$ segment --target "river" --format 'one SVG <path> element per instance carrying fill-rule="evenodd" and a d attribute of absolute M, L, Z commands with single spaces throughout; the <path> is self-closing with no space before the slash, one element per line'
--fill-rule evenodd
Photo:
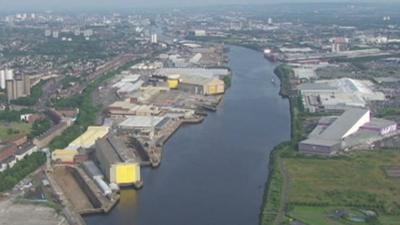
<path fill-rule="evenodd" d="M 268 175 L 268 165 L 269 153 L 275 145 L 290 138 L 290 118 L 288 101 L 279 96 L 279 82 L 273 72 L 275 65 L 264 59 L 262 54 L 253 50 L 235 46 L 230 46 L 229 56 L 229 65 L 233 72 L 232 85 L 215 113 L 210 113 L 202 124 L 185 126 L 178 130 L 165 146 L 162 162 L 158 169 L 142 169 L 142 177 L 144 181 L 144 188 L 138 191 L 132 190 L 122 190 L 120 203 L 107 215 L 90 216 L 85 218 L 88 225 L 258 225 L 265 183 Z M 276 79 L 276 84 L 272 83 L 272 79 Z"/>

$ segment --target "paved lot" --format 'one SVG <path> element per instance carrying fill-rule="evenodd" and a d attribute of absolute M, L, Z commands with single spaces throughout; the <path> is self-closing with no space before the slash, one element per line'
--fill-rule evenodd
<path fill-rule="evenodd" d="M 54 209 L 43 206 L 38 205 L 24 204 L 15 204 L 8 200 L 0 201 L 0 225 L 68 225 L 64 218 L 58 215 L 54 210 Z"/>

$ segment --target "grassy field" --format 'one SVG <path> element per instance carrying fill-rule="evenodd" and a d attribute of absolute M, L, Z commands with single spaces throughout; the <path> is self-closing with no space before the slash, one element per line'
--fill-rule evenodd
<path fill-rule="evenodd" d="M 6 123 L 2 122 L 1 124 L 0 122 L 0 141 L 6 141 L 11 139 L 21 134 L 29 134 L 31 130 L 31 126 L 32 125 L 21 122 L 16 122 Z"/>
<path fill-rule="evenodd" d="M 328 217 L 329 212 L 335 208 L 323 207 L 317 207 L 301 206 L 297 206 L 299 207 L 294 207 L 294 209 L 289 212 L 289 215 L 294 218 L 303 222 L 309 225 L 343 225 L 343 224 Z M 363 223 L 359 225 L 365 225 L 365 223 Z"/>
<path fill-rule="evenodd" d="M 372 225 L 372 224 L 376 225 L 380 224 L 381 225 L 398 225 L 400 220 L 400 216 L 393 216 L 379 215 L 376 221 L 364 222 L 352 222 L 347 220 L 341 219 L 335 219 L 330 217 L 335 210 L 344 210 L 357 213 L 356 209 L 345 207 L 324 207 L 302 206 L 296 206 L 291 210 L 289 211 L 288 215 L 292 218 L 294 218 L 306 224 L 311 225 L 368 225 Z"/>
<path fill-rule="evenodd" d="M 381 224 L 391 224 L 389 215 L 400 215 L 400 180 L 386 177 L 382 167 L 400 164 L 400 151 L 387 151 L 362 152 L 346 157 L 334 159 L 300 158 L 288 158 L 284 159 L 284 165 L 288 174 L 288 180 L 289 184 L 288 193 L 288 204 L 295 209 L 299 206 L 313 206 L 315 213 L 321 215 L 317 211 L 325 207 L 330 206 L 338 207 L 339 206 L 350 206 L 362 209 L 371 209 L 377 211 L 380 215 Z M 322 217 L 313 217 L 315 221 L 312 224 L 320 224 Z M 303 210 L 301 214 L 302 219 L 307 215 L 307 211 Z"/>

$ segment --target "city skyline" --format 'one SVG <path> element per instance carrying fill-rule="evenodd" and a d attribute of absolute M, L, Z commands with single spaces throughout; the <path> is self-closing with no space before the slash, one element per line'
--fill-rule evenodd
<path fill-rule="evenodd" d="M 376 1 L 366 0 L 337 0 L 333 1 L 327 0 L 289 0 L 276 2 L 271 0 L 267 1 L 261 0 L 209 0 L 197 1 L 171 0 L 155 1 L 133 0 L 118 0 L 114 1 L 106 0 L 87 0 L 83 1 L 75 0 L 68 1 L 60 0 L 31 0 L 29 1 L 17 0 L 10 2 L 6 0 L 0 0 L 0 11 L 5 10 L 48 10 L 71 9 L 127 9 L 142 8 L 181 7 L 211 6 L 214 5 L 242 5 L 265 4 L 295 3 L 333 3 L 337 2 L 352 3 L 366 3 L 368 2 L 373 3 Z M 400 3 L 400 0 L 386 0 L 385 3 Z"/>

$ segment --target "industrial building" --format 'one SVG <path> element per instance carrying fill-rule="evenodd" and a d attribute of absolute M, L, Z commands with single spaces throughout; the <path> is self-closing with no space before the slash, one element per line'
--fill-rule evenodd
<path fill-rule="evenodd" d="M 215 78 L 208 78 L 199 76 L 195 76 L 181 75 L 179 82 L 179 88 L 177 89 L 194 94 L 203 95 L 208 95 L 223 94 L 225 90 L 225 85 L 223 81 Z"/>
<path fill-rule="evenodd" d="M 74 163 L 75 156 L 78 155 L 78 151 L 74 149 L 57 149 L 52 152 L 51 157 L 52 161 L 56 162 L 65 163 Z"/>
<path fill-rule="evenodd" d="M 96 141 L 96 140 L 105 136 L 106 136 L 109 131 L 110 127 L 106 126 L 89 126 L 86 131 L 85 133 L 84 133 L 80 136 L 70 143 L 67 149 L 71 149 L 88 148 L 93 147 Z"/>
<path fill-rule="evenodd" d="M 139 90 L 142 85 L 143 85 L 144 81 L 140 79 L 140 75 L 136 74 L 131 74 L 127 71 L 125 71 L 120 75 L 122 76 L 120 81 L 114 84 L 112 87 L 117 89 L 117 93 L 120 94 L 124 94 Z"/>
<path fill-rule="evenodd" d="M 209 78 L 218 78 L 220 79 L 226 76 L 229 76 L 231 73 L 229 69 L 221 68 L 217 68 L 213 69 L 209 68 L 162 68 L 157 70 L 156 69 L 155 74 L 156 74 L 168 77 L 169 75 L 173 75 L 178 74 L 182 76 L 199 76 Z"/>
<path fill-rule="evenodd" d="M 162 121 L 164 120 L 164 117 L 156 116 L 128 116 L 127 119 L 120 123 L 119 126 L 120 129 L 131 130 L 138 130 L 142 132 L 149 132 L 153 131 L 156 126 Z"/>
<path fill-rule="evenodd" d="M 99 164 L 100 168 L 103 172 L 110 183 L 114 183 L 120 186 L 134 185 L 139 186 L 141 185 L 140 166 L 138 162 L 124 162 L 117 152 L 120 150 L 116 149 L 125 144 L 121 143 L 117 143 L 121 141 L 120 140 L 107 136 L 96 141 L 95 157 Z"/>
<path fill-rule="evenodd" d="M 113 118 L 127 116 L 143 116 L 158 115 L 160 114 L 160 110 L 158 107 L 150 105 L 140 105 L 133 103 L 128 99 L 129 100 L 122 101 L 117 101 L 108 106 L 107 109 L 108 114 Z"/>
<path fill-rule="evenodd" d="M 171 89 L 177 89 L 179 86 L 179 81 L 180 75 L 178 74 L 171 74 L 173 75 L 169 75 L 167 80 L 168 86 Z"/>
<path fill-rule="evenodd" d="M 330 110 L 344 110 L 355 107 L 366 107 L 368 101 L 381 101 L 385 100 L 385 95 L 381 92 L 373 91 L 373 85 L 370 81 L 362 80 L 356 80 L 348 78 L 340 78 L 342 79 L 330 80 L 323 80 L 312 83 L 305 83 L 298 86 L 299 91 L 302 96 L 305 108 L 311 112 Z"/>
<path fill-rule="evenodd" d="M 395 122 L 382 119 L 374 118 L 370 118 L 370 111 L 366 109 L 354 108 L 344 112 L 340 117 L 325 117 L 321 118 L 318 124 L 315 128 L 309 135 L 307 139 L 300 142 L 298 146 L 300 152 L 306 154 L 329 155 L 333 155 L 341 150 L 351 148 L 355 146 L 376 141 L 382 139 L 385 135 L 389 135 L 397 130 L 397 125 Z"/>

